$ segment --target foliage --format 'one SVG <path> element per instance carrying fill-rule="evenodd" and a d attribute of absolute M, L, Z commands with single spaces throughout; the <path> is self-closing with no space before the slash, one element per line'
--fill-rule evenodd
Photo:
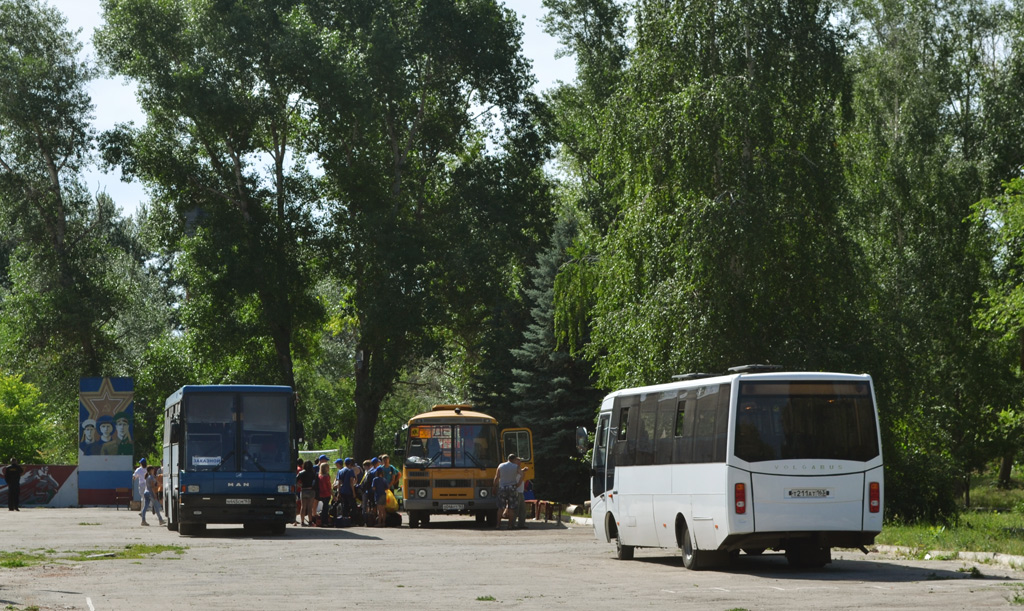
<path fill-rule="evenodd" d="M 531 307 L 532 323 L 523 331 L 523 344 L 511 351 L 518 361 L 513 373 L 517 379 L 512 388 L 516 398 L 512 424 L 532 429 L 536 473 L 531 475 L 536 492 L 544 498 L 581 502 L 589 496 L 588 488 L 589 464 L 573 459 L 576 454 L 576 429 L 580 426 L 592 428 L 603 391 L 593 388 L 592 363 L 572 356 L 568 351 L 557 347 L 554 334 L 554 281 L 561 266 L 568 258 L 566 251 L 577 231 L 573 224 L 564 221 L 556 224 L 550 246 L 538 255 L 536 266 L 531 271 L 531 284 L 525 291 Z"/>
<path fill-rule="evenodd" d="M 1024 531 L 1021 527 L 1020 516 L 1010 513 L 980 512 L 965 512 L 956 525 L 948 525 L 943 528 L 923 525 L 887 525 L 876 539 L 877 544 L 892 545 L 910 547 L 921 551 L 942 550 L 989 552 L 1012 555 L 1024 555 Z"/>
<path fill-rule="evenodd" d="M 529 94 L 530 74 L 520 51 L 521 30 L 512 12 L 491 0 L 421 3 L 401 0 L 342 3 L 311 3 L 296 8 L 288 17 L 294 44 L 302 50 L 292 71 L 312 105 L 311 119 L 319 130 L 315 145 L 331 194 L 328 243 L 332 273 L 353 292 L 348 304 L 357 323 L 355 362 L 355 453 L 368 455 L 382 401 L 393 392 L 397 379 L 416 362 L 440 352 L 446 330 L 464 346 L 481 333 L 489 300 L 506 292 L 543 228 L 546 204 L 540 141 L 530 118 L 536 103 Z"/>
<path fill-rule="evenodd" d="M 9 457 L 16 457 L 21 463 L 46 463 L 53 456 L 55 424 L 49 415 L 48 406 L 42 402 L 39 390 L 34 386 L 23 381 L 21 376 L 9 375 L 0 373 L 0 454 L 5 462 Z"/>
<path fill-rule="evenodd" d="M 178 254 L 173 277 L 186 294 L 179 313 L 202 360 L 219 364 L 223 381 L 279 383 L 294 386 L 294 356 L 303 352 L 322 321 L 323 309 L 312 293 L 317 264 L 308 247 L 315 234 L 312 208 L 319 199 L 302 154 L 304 124 L 301 119 L 302 98 L 285 77 L 284 54 L 275 52 L 275 44 L 283 44 L 278 2 L 216 3 L 201 6 L 193 3 L 138 0 L 106 0 L 103 4 L 106 23 L 96 34 L 96 47 L 101 58 L 112 70 L 140 82 L 139 100 L 148 118 L 144 128 L 121 125 L 103 137 L 105 159 L 154 187 L 155 222 L 163 221 L 159 233 L 164 252 Z"/>

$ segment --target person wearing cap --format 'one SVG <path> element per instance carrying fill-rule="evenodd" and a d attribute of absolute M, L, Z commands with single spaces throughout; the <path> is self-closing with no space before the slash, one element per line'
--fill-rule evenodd
<path fill-rule="evenodd" d="M 102 415 L 96 421 L 96 425 L 99 436 L 99 441 L 101 445 L 101 454 L 107 454 L 102 450 L 113 440 L 114 422 L 112 417 L 108 415 Z"/>
<path fill-rule="evenodd" d="M 126 412 L 118 412 L 114 417 L 117 446 L 116 455 L 125 455 L 130 456 L 134 454 L 134 445 L 130 430 L 130 415 Z"/>
<path fill-rule="evenodd" d="M 138 461 L 138 467 L 133 474 L 133 480 L 140 494 L 140 498 L 143 502 L 141 517 L 141 526 L 149 526 L 146 520 L 146 514 L 149 508 L 149 502 L 152 497 L 149 493 L 147 481 L 148 472 L 147 467 L 147 459 L 144 457 Z"/>
<path fill-rule="evenodd" d="M 335 462 L 339 467 L 336 477 L 335 485 L 341 505 L 340 515 L 350 519 L 355 508 L 355 493 L 356 479 L 353 468 L 355 464 L 354 458 L 348 457 L 343 460 L 339 459 Z"/>
<path fill-rule="evenodd" d="M 86 419 L 82 424 L 82 433 L 80 443 L 80 453 L 83 455 L 99 455 L 103 444 L 99 441 L 96 429 L 96 421 L 92 419 Z"/>
<path fill-rule="evenodd" d="M 522 473 L 517 462 L 516 454 L 509 454 L 507 461 L 498 466 L 493 482 L 493 487 L 498 499 L 498 518 L 496 527 L 500 528 L 502 519 L 508 519 L 509 523 L 508 528 L 513 528 L 518 506 L 517 497 L 517 487 L 522 477 Z"/>

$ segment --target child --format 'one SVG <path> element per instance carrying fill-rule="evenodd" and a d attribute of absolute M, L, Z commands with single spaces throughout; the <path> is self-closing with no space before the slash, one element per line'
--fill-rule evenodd
<path fill-rule="evenodd" d="M 162 509 L 161 504 L 156 492 L 157 483 L 155 466 L 147 466 L 146 487 L 146 495 L 147 504 L 152 501 L 154 510 L 161 526 L 165 524 L 162 514 Z"/>
<path fill-rule="evenodd" d="M 386 517 L 387 491 L 389 490 L 391 475 L 390 471 L 380 467 L 373 472 L 374 478 L 371 484 L 376 503 L 377 515 L 377 522 L 375 526 L 380 527 L 385 527 Z"/>

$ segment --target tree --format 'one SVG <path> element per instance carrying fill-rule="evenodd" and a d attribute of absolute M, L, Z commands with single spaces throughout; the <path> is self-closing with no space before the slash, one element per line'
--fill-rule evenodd
<path fill-rule="evenodd" d="M 55 422 L 47 415 L 47 406 L 42 402 L 39 390 L 32 385 L 24 382 L 19 376 L 0 373 L 0 455 L 7 457 L 18 457 L 21 462 L 45 462 L 53 458 L 56 450 L 60 449 L 54 445 Z"/>
<path fill-rule="evenodd" d="M 284 20 L 290 3 L 273 1 L 197 3 L 147 0 L 104 0 L 106 25 L 97 32 L 96 46 L 101 59 L 117 73 L 136 79 L 148 124 L 138 129 L 125 124 L 103 137 L 107 163 L 120 165 L 126 175 L 140 178 L 154 189 L 154 217 L 163 221 L 162 244 L 166 252 L 179 254 L 176 279 L 185 290 L 181 318 L 201 358 L 217 365 L 216 381 L 238 380 L 295 385 L 294 358 L 305 350 L 323 319 L 323 310 L 312 291 L 318 265 L 310 247 L 315 237 L 314 209 L 319 196 L 303 155 L 303 97 L 287 77 L 290 51 Z"/>
<path fill-rule="evenodd" d="M 353 450 L 361 457 L 369 454 L 382 401 L 393 391 L 395 382 L 409 366 L 441 349 L 444 328 L 465 343 L 479 334 L 489 298 L 506 292 L 543 230 L 547 200 L 542 171 L 543 151 L 531 118 L 535 104 L 528 93 L 531 78 L 520 50 L 521 31 L 513 13 L 491 0 L 416 2 L 405 0 L 355 0 L 311 3 L 297 8 L 290 18 L 304 55 L 318 61 L 294 67 L 314 108 L 312 115 L 320 137 L 315 147 L 329 183 L 332 199 L 330 236 L 325 242 L 333 256 L 332 271 L 353 293 L 349 305 L 358 328 L 355 369 L 356 426 Z M 501 122 L 489 123 L 493 113 Z"/>
<path fill-rule="evenodd" d="M 79 376 L 118 375 L 123 338 L 118 335 L 119 314 L 133 288 L 126 272 L 141 260 L 126 224 L 108 196 L 92 197 L 80 182 L 80 172 L 91 160 L 94 133 L 90 125 L 92 108 L 86 88 L 97 70 L 77 57 L 82 48 L 58 11 L 34 0 L 11 0 L 0 3 L 0 120 L 0 226 L 4 235 L 5 279 L 0 299 L 0 352 L 11 371 L 24 372 L 26 381 L 36 385 L 49 405 L 61 415 L 57 429 L 64 461 L 75 455 L 77 423 L 73 416 Z"/>
<path fill-rule="evenodd" d="M 736 364 L 770 361 L 793 367 L 847 368 L 858 352 L 856 275 L 855 250 L 843 231 L 840 212 L 844 194 L 840 160 L 834 145 L 848 90 L 840 36 L 825 5 L 813 3 L 707 1 L 641 3 L 635 10 L 636 42 L 620 85 L 604 109 L 595 113 L 595 131 L 603 134 L 599 156 L 585 165 L 586 171 L 615 178 L 608 190 L 611 224 L 584 232 L 580 242 L 584 252 L 562 273 L 581 282 L 561 284 L 559 310 L 580 311 L 571 297 L 593 295 L 591 341 L 585 353 L 596 361 L 601 387 L 649 383 L 686 371 L 719 371 Z"/>
<path fill-rule="evenodd" d="M 920 454 L 913 437 L 894 435 L 884 438 L 891 484 L 896 490 L 924 477 L 957 477 L 968 504 L 970 474 L 990 458 L 999 409 L 1008 400 L 1009 372 L 989 334 L 974 326 L 975 296 L 983 291 L 986 266 L 983 240 L 971 223 L 964 223 L 972 205 L 988 191 L 990 159 L 984 152 L 982 87 L 995 59 L 991 53 L 997 22 L 990 4 L 969 0 L 946 3 L 855 2 L 854 23 L 859 32 L 851 59 L 854 82 L 854 116 L 842 140 L 851 199 L 850 230 L 865 256 L 870 302 L 868 328 L 873 330 L 876 360 L 872 366 L 879 381 L 880 412 L 886 429 L 928 431 L 941 437 L 948 464 L 955 466 L 955 473 L 917 472 L 910 457 Z M 899 517 L 910 521 L 932 512 L 924 498 L 908 497 Z"/>
<path fill-rule="evenodd" d="M 567 252 L 576 231 L 575 225 L 567 221 L 557 223 L 549 247 L 537 256 L 537 265 L 531 270 L 531 287 L 525 291 L 531 307 L 532 322 L 522 334 L 523 344 L 511 351 L 518 361 L 512 389 L 516 397 L 513 424 L 532 429 L 537 472 L 531 475 L 538 490 L 548 498 L 576 501 L 589 497 L 587 486 L 589 467 L 576 457 L 576 431 L 579 426 L 593 427 L 595 417 L 603 392 L 593 387 L 592 363 L 571 355 L 567 347 L 557 346 L 554 329 L 554 281 L 562 264 L 569 259 Z"/>

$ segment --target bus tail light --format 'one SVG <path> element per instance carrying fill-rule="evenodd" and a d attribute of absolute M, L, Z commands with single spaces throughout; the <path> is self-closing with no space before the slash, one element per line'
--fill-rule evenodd
<path fill-rule="evenodd" d="M 735 488 L 734 503 L 735 513 L 741 515 L 746 513 L 746 491 L 744 483 L 736 483 Z"/>
<path fill-rule="evenodd" d="M 880 510 L 880 486 L 878 482 L 871 482 L 869 485 L 869 513 L 878 513 Z"/>

